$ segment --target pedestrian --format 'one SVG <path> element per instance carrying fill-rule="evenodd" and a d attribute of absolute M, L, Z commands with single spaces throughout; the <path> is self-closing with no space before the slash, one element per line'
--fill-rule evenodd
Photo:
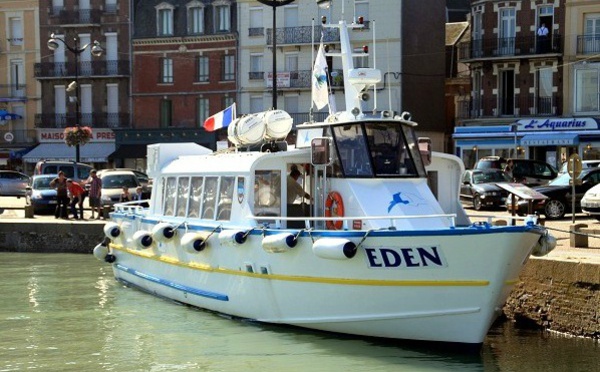
<path fill-rule="evenodd" d="M 514 166 L 514 164 L 512 159 L 509 159 L 504 169 L 504 172 L 510 177 L 511 181 L 515 182 L 514 181 L 513 172 Z"/>
<path fill-rule="evenodd" d="M 67 208 L 69 201 L 67 186 L 67 180 L 63 171 L 59 171 L 58 176 L 50 182 L 50 187 L 56 189 L 57 195 L 57 205 L 55 211 L 55 218 L 58 219 L 58 218 L 67 219 L 68 215 Z"/>
<path fill-rule="evenodd" d="M 85 197 L 85 189 L 80 185 L 76 182 L 74 182 L 70 179 L 67 179 L 67 187 L 69 192 L 70 200 L 70 211 L 73 215 L 75 220 L 79 219 L 84 220 L 83 209 L 83 204 Z M 76 204 L 79 208 L 79 217 L 77 213 Z"/>
<path fill-rule="evenodd" d="M 102 218 L 101 189 L 102 191 L 102 180 L 97 176 L 97 172 L 94 168 L 90 172 L 90 176 L 86 182 L 86 184 L 90 186 L 89 189 L 89 203 L 91 210 L 91 215 L 90 219 L 95 219 L 95 212 L 99 213 L 98 214 L 97 218 L 100 219 Z"/>
<path fill-rule="evenodd" d="M 143 190 L 141 186 L 137 186 L 135 192 L 132 196 L 132 200 L 134 200 L 139 201 L 143 199 Z"/>
<path fill-rule="evenodd" d="M 123 186 L 122 188 L 122 192 L 120 196 L 119 201 L 121 203 L 128 202 L 132 200 L 132 197 L 127 186 Z"/>
<path fill-rule="evenodd" d="M 549 51 L 548 44 L 548 39 L 549 31 L 544 22 L 540 26 L 537 31 L 538 43 L 538 52 L 543 53 L 545 53 Z"/>

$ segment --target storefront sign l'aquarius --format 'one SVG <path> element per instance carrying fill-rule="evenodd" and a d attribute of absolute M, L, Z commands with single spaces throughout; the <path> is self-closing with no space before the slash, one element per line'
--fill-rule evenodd
<path fill-rule="evenodd" d="M 519 126 L 518 131 L 546 131 L 577 130 L 596 130 L 600 129 L 598 120 L 591 118 L 535 118 L 531 119 L 522 119 L 518 121 Z"/>

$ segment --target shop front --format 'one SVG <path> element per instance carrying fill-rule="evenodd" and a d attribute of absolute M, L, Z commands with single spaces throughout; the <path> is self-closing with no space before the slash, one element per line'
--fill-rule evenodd
<path fill-rule="evenodd" d="M 584 160 L 600 159 L 600 120 L 593 118 L 529 118 L 519 120 L 511 124 L 492 126 L 474 126 L 456 127 L 453 136 L 455 143 L 456 155 L 462 159 L 466 168 L 472 168 L 478 160 L 485 156 L 496 155 L 495 156 L 542 160 L 558 168 L 571 154 L 576 153 Z"/>
<path fill-rule="evenodd" d="M 71 147 L 66 144 L 64 138 L 64 129 L 37 128 L 38 146 L 21 157 L 26 167 L 26 171 L 31 172 L 38 161 L 45 160 L 56 160 L 75 161 L 76 151 L 75 147 Z M 80 161 L 89 164 L 99 169 L 106 168 L 113 166 L 109 163 L 109 155 L 115 151 L 115 136 L 113 131 L 109 129 L 99 128 L 92 128 L 92 137 L 88 143 L 80 146 Z"/>

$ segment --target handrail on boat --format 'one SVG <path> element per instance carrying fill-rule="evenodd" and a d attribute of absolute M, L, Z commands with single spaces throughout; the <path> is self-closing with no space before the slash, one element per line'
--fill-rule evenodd
<path fill-rule="evenodd" d="M 252 220 L 269 221 L 275 221 L 276 228 L 281 228 L 281 221 L 304 221 L 306 228 L 310 228 L 310 221 L 342 221 L 343 225 L 342 230 L 349 230 L 348 221 L 359 220 L 390 220 L 391 228 L 395 228 L 395 220 L 412 219 L 449 218 L 451 228 L 456 227 L 455 220 L 457 216 L 456 214 L 429 214 L 427 215 L 406 215 L 384 216 L 352 216 L 338 217 L 334 216 L 330 217 L 296 217 L 274 216 L 261 216 L 249 215 L 245 217 Z"/>

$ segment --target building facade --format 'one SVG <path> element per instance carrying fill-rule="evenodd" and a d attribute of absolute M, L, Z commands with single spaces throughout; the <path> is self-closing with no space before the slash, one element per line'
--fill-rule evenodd
<path fill-rule="evenodd" d="M 131 127 L 129 90 L 131 73 L 130 42 L 130 1 L 124 0 L 40 0 L 39 36 L 41 60 L 35 66 L 34 75 L 41 84 L 41 110 L 36 116 L 36 125 L 43 133 L 49 128 L 64 128 L 80 125 L 102 130 L 97 133 L 112 133 L 112 141 L 93 138 L 88 144 L 81 146 L 81 161 L 88 161 L 105 168 L 110 162 L 109 156 L 115 149 L 114 130 Z M 55 153 L 66 153 L 60 142 L 41 143 L 35 150 L 24 156 L 25 161 L 32 162 L 39 158 L 52 159 Z M 92 49 L 97 41 L 102 49 L 101 56 Z M 50 38 L 57 43 L 51 48 Z M 76 152 L 72 148 L 73 160 Z"/>
<path fill-rule="evenodd" d="M 0 5 L 0 63 L 2 67 L 0 75 L 0 142 L 0 168 L 19 169 L 23 168 L 21 156 L 36 144 L 35 116 L 39 109 L 40 86 L 34 76 L 34 63 L 39 60 L 39 31 L 38 24 L 39 12 L 38 1 L 15 1 L 1 0 Z"/>
<path fill-rule="evenodd" d="M 597 148 L 600 144 L 599 108 L 598 60 L 594 46 L 597 38 L 595 24 L 599 17 L 600 6 L 588 1 L 569 1 L 568 7 L 564 0 L 502 2 L 494 1 L 472 1 L 471 20 L 471 40 L 461 44 L 459 60 L 470 65 L 472 89 L 469 100 L 463 105 L 454 135 L 457 155 L 461 156 L 467 167 L 472 167 L 479 158 L 490 155 L 536 159 L 545 161 L 557 167 L 572 154 L 577 153 L 584 159 L 598 159 Z"/>
<path fill-rule="evenodd" d="M 311 90 L 311 73 L 321 36 L 332 51 L 339 47 L 339 35 L 334 29 L 322 28 L 320 18 L 325 15 L 332 23 L 343 17 L 347 22 L 363 17 L 365 27 L 361 30 L 354 30 L 350 40 L 358 51 L 365 45 L 369 48 L 369 55 L 354 57 L 355 67 L 376 67 L 382 71 L 383 79 L 366 102 L 367 111 L 392 109 L 398 112 L 409 111 L 415 121 L 419 123 L 418 134 L 432 139 L 434 149 L 441 151 L 447 149 L 447 139 L 451 134 L 451 128 L 446 127 L 444 119 L 444 44 L 445 4 L 436 0 L 387 2 L 368 0 L 334 1 L 330 10 L 319 9 L 314 0 L 299 0 L 276 8 L 275 49 L 273 55 L 273 8 L 252 0 L 238 0 L 240 14 L 249 15 L 239 19 L 240 48 L 240 87 L 239 112 L 246 113 L 266 110 L 274 106 L 287 111 L 293 117 L 296 124 L 308 121 L 312 110 L 314 120 L 324 119 L 328 112 L 327 107 L 319 111 L 312 107 Z M 327 57 L 331 84 L 337 110 L 344 110 L 343 85 L 341 77 L 341 62 L 336 58 Z M 276 64 L 277 97 L 273 101 L 274 59 Z M 420 27 L 424 24 L 440 26 Z"/>
<path fill-rule="evenodd" d="M 172 0 L 168 1 L 138 1 L 135 6 L 133 47 L 134 67 L 134 78 L 132 86 L 134 136 L 124 132 L 121 144 L 133 149 L 142 145 L 156 142 L 155 135 L 172 142 L 188 141 L 195 142 L 214 149 L 217 136 L 223 136 L 223 132 L 213 133 L 206 132 L 202 127 L 205 119 L 237 101 L 238 62 L 237 49 L 237 10 L 235 2 L 227 0 Z"/>

